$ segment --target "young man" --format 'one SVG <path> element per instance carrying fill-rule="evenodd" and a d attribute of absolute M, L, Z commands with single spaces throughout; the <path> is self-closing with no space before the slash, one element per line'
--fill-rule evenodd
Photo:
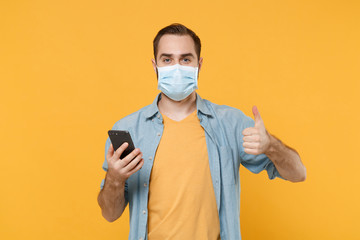
<path fill-rule="evenodd" d="M 306 177 L 306 170 L 296 151 L 286 146 L 279 140 L 267 132 L 263 121 L 256 107 L 253 107 L 254 121 L 239 110 L 231 107 L 215 104 L 203 99 L 196 93 L 198 76 L 203 60 L 200 56 L 201 47 L 200 40 L 194 32 L 180 24 L 173 24 L 160 30 L 154 40 L 154 57 L 152 63 L 158 79 L 158 87 L 161 91 L 153 103 L 117 121 L 112 129 L 129 131 L 137 148 L 124 158 L 120 159 L 121 154 L 127 146 L 126 142 L 115 152 L 108 137 L 106 142 L 103 169 L 108 172 L 102 182 L 98 200 L 104 218 L 111 222 L 120 217 L 128 203 L 130 212 L 130 230 L 129 239 L 162 239 L 179 239 L 234 240 L 240 239 L 240 195 L 239 168 L 241 164 L 254 173 L 266 170 L 270 179 L 278 177 L 294 182 L 304 181 Z"/>

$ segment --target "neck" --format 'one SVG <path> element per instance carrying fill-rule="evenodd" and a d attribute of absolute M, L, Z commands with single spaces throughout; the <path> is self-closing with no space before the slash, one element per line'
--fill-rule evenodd
<path fill-rule="evenodd" d="M 175 101 L 167 97 L 165 94 L 161 93 L 161 98 L 159 102 L 158 103 L 158 107 L 160 111 L 161 114 L 165 114 L 168 117 L 174 120 L 179 121 L 185 118 L 194 111 L 195 111 L 196 107 L 196 94 L 194 90 L 189 96 L 184 99 L 180 101 Z"/>

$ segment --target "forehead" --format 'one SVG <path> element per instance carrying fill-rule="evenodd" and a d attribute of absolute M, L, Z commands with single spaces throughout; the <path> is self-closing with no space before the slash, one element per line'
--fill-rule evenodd
<path fill-rule="evenodd" d="M 182 36 L 170 34 L 166 34 L 161 37 L 159 41 L 158 48 L 157 56 L 158 56 L 163 53 L 167 53 L 171 54 L 178 55 L 185 53 L 193 53 L 195 57 L 196 54 L 194 40 L 188 35 L 182 35 Z"/>

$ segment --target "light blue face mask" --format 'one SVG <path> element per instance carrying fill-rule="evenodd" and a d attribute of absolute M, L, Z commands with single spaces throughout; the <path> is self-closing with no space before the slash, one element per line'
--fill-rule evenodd
<path fill-rule="evenodd" d="M 198 67 L 184 66 L 177 64 L 169 66 L 161 67 L 157 66 L 158 76 L 158 89 L 162 91 L 168 97 L 175 101 L 179 101 L 184 99 L 191 94 L 194 90 L 198 89 L 197 79 L 198 73 Z"/>

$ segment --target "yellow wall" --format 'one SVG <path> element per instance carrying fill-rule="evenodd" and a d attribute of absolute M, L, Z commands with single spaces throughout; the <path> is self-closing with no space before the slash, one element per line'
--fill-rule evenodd
<path fill-rule="evenodd" d="M 285 1 L 156 1 L 144 1 L 140 3 L 133 1 L 2 1 L 0 3 L 0 110 L 1 147 L 0 176 L 1 186 L 0 209 L 0 239 L 126 239 L 129 230 L 128 209 L 120 219 L 111 224 L 102 218 L 96 199 L 105 172 L 101 169 L 107 132 L 117 120 L 152 102 L 158 92 L 156 88 L 156 78 L 151 63 L 153 38 L 159 29 L 174 22 L 183 23 L 197 33 L 202 40 L 204 61 L 199 80 L 199 93 L 203 98 L 242 109 L 246 114 L 252 116 L 251 107 L 257 105 L 268 130 L 299 151 L 308 173 L 307 182 L 296 184 L 280 180 L 269 181 L 265 172 L 255 175 L 241 168 L 242 195 L 241 200 L 241 231 L 244 239 L 359 239 L 360 198 L 358 173 L 360 165 L 358 152 L 360 145 L 359 109 L 360 77 L 360 30 L 359 1 Z"/>

